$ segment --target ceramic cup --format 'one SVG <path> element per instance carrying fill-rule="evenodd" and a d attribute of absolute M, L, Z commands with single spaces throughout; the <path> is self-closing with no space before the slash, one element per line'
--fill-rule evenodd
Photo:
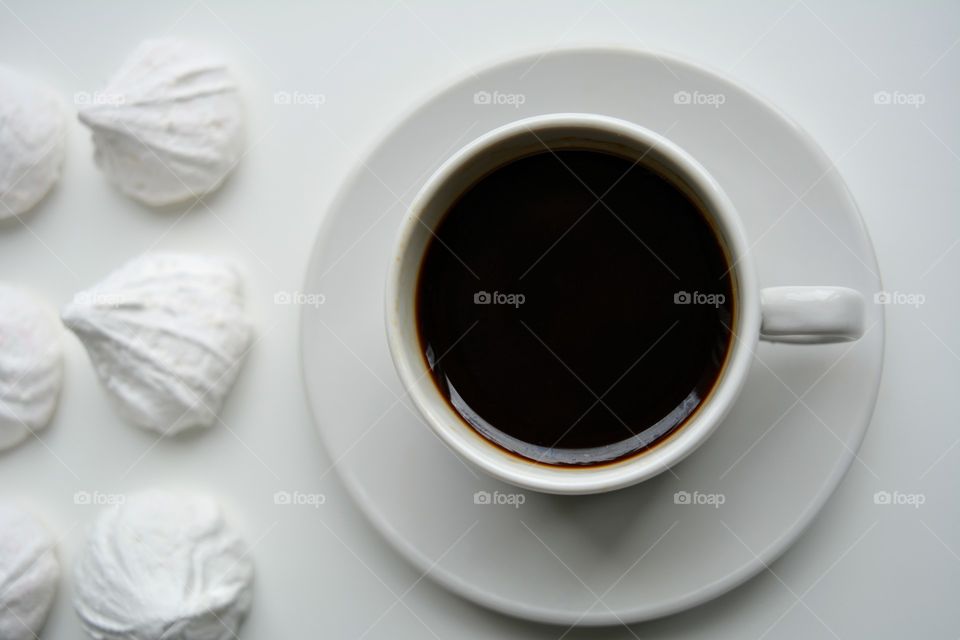
<path fill-rule="evenodd" d="M 811 344 L 856 340 L 863 333 L 864 299 L 858 291 L 836 286 L 786 286 L 760 289 L 754 263 L 738 213 L 715 179 L 693 158 L 667 138 L 628 121 L 600 115 L 571 113 L 536 116 L 514 122 L 484 134 L 455 153 L 424 183 L 401 224 L 386 285 L 386 330 L 391 356 L 402 383 L 427 424 L 458 455 L 498 479 L 527 489 L 560 494 L 598 493 L 633 485 L 672 467 L 699 447 L 720 424 L 742 389 L 759 340 Z M 434 230 L 455 199 L 486 173 L 518 157 L 538 151 L 573 147 L 606 150 L 626 155 L 666 177 L 697 201 L 710 219 L 731 264 L 734 296 L 733 338 L 725 364 L 711 392 L 696 411 L 674 433 L 650 449 L 610 463 L 572 467 L 540 463 L 507 452 L 477 433 L 453 410 L 434 383 L 420 345 L 416 319 L 416 291 L 421 262 Z"/>

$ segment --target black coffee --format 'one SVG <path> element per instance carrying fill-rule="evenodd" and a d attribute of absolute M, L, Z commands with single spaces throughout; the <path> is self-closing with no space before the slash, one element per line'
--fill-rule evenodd
<path fill-rule="evenodd" d="M 625 157 L 586 148 L 539 152 L 510 162 L 481 178 L 453 204 L 435 231 L 421 266 L 417 296 L 417 314 L 421 345 L 436 384 L 459 415 L 481 435 L 515 454 L 553 465 L 594 464 L 619 459 L 657 444 L 682 425 L 704 400 L 718 378 L 730 347 L 733 316 L 733 294 L 727 259 L 712 227 L 694 201 L 667 179 Z"/>

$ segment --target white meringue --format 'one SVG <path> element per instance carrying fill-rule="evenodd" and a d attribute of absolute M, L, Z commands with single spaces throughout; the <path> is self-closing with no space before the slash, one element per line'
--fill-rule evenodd
<path fill-rule="evenodd" d="M 153 253 L 132 260 L 92 288 L 77 294 L 61 313 L 63 321 L 82 341 L 104 386 L 118 404 L 121 414 L 138 426 L 164 434 L 173 434 L 192 427 L 207 427 L 214 423 L 235 379 L 250 342 L 253 328 L 244 316 L 242 282 L 238 270 L 227 261 L 205 256 Z"/>
<path fill-rule="evenodd" d="M 161 206 L 200 196 L 219 187 L 242 155 L 242 112 L 239 92 L 222 59 L 203 48 L 171 38 L 143 41 L 98 95 L 104 98 L 80 109 L 79 119 L 92 129 L 96 162 L 122 192 L 148 205 Z"/>
<path fill-rule="evenodd" d="M 0 509 L 0 637 L 4 640 L 33 640 L 37 637 L 45 622 L 56 593 L 60 574 L 59 563 L 55 550 L 55 542 L 47 529 L 30 514 L 13 505 L 1 504 Z"/>
<path fill-rule="evenodd" d="M 5 67 L 0 67 L 0 219 L 22 214 L 28 211 L 44 197 L 59 177 L 65 149 L 65 114 L 62 100 L 52 89 Z"/>
<path fill-rule="evenodd" d="M 173 495 L 157 491 L 129 496 L 124 503 L 107 508 L 96 520 L 76 568 L 75 608 L 86 631 L 97 640 L 222 640 L 234 638 L 251 604 L 253 570 L 246 545 L 225 523 L 218 503 L 207 497 Z"/>
<path fill-rule="evenodd" d="M 53 415 L 59 396 L 62 378 L 62 328 L 54 313 L 25 291 L 0 283 L 0 450 L 14 446 L 31 434 L 45 427 Z"/>

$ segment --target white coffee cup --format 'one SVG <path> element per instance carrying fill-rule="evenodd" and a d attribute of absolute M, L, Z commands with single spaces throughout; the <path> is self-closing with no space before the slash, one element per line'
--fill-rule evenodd
<path fill-rule="evenodd" d="M 858 290 L 831 286 L 790 286 L 759 289 L 752 256 L 737 211 L 714 178 L 693 157 L 664 137 L 633 123 L 602 115 L 569 113 L 537 116 L 513 122 L 485 134 L 460 149 L 431 176 L 419 192 L 401 224 L 386 286 L 386 329 L 391 355 L 402 383 L 427 424 L 455 453 L 494 477 L 524 488 L 558 494 L 586 494 L 613 490 L 643 481 L 673 466 L 700 446 L 723 420 L 742 389 L 759 340 L 811 344 L 856 340 L 863 334 L 864 300 Z M 711 392 L 680 428 L 654 447 L 613 462 L 581 466 L 561 466 L 541 463 L 510 453 L 486 439 L 462 419 L 437 388 L 429 371 L 417 331 L 416 290 L 422 259 L 436 227 L 456 198 L 489 171 L 513 159 L 545 148 L 593 148 L 615 151 L 639 159 L 643 165 L 668 176 L 707 212 L 730 262 L 734 296 L 733 338 L 728 356 Z"/>

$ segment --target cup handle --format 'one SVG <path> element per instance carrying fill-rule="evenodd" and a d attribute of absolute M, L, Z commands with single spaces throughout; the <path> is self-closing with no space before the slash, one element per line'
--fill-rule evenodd
<path fill-rule="evenodd" d="M 761 289 L 762 320 L 760 334 L 762 340 L 772 342 L 819 344 L 855 341 L 863 335 L 865 311 L 864 299 L 860 292 L 846 287 L 822 286 L 781 286 Z"/>

